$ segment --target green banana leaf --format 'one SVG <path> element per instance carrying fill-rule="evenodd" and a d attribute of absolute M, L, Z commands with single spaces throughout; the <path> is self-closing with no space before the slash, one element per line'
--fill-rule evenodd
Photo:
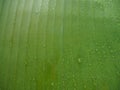
<path fill-rule="evenodd" d="M 0 0 L 0 90 L 120 90 L 120 0 Z"/>

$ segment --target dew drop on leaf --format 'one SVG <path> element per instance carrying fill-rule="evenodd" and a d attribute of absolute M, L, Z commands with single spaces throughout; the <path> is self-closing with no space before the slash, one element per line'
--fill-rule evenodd
<path fill-rule="evenodd" d="M 78 63 L 81 63 L 81 59 L 79 57 L 78 59 Z"/>

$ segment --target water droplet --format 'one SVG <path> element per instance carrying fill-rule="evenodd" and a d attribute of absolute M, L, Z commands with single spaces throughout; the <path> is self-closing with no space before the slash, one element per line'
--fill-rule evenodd
<path fill-rule="evenodd" d="M 44 43 L 43 45 L 44 49 L 46 46 Z"/>
<path fill-rule="evenodd" d="M 79 63 L 81 63 L 81 59 L 79 57 L 78 62 Z"/>
<path fill-rule="evenodd" d="M 94 82 L 93 85 L 96 86 L 97 86 L 96 82 Z"/>
<path fill-rule="evenodd" d="M 86 90 L 87 86 L 86 85 L 83 86 Z"/>
<path fill-rule="evenodd" d="M 37 57 L 35 55 L 34 59 L 37 60 Z"/>
<path fill-rule="evenodd" d="M 54 83 L 52 81 L 51 86 L 54 86 Z"/>
<path fill-rule="evenodd" d="M 117 75 L 120 76 L 120 72 L 117 72 Z"/>
<path fill-rule="evenodd" d="M 27 60 L 26 62 L 25 60 L 24 65 L 27 66 L 28 64 Z"/>
<path fill-rule="evenodd" d="M 99 49 L 95 49 L 96 53 L 98 50 Z"/>
<path fill-rule="evenodd" d="M 104 52 L 103 50 L 103 54 L 106 54 L 105 50 Z"/>
<path fill-rule="evenodd" d="M 73 78 L 75 78 L 75 75 L 73 73 Z"/>
<path fill-rule="evenodd" d="M 90 63 L 87 65 L 92 66 L 92 64 Z"/>
<path fill-rule="evenodd" d="M 115 58 L 114 54 L 113 56 L 112 54 L 112 58 Z"/>
<path fill-rule="evenodd" d="M 110 50 L 111 53 L 113 53 L 113 50 Z"/>
<path fill-rule="evenodd" d="M 35 81 L 35 78 L 31 79 L 34 81 Z"/>
<path fill-rule="evenodd" d="M 98 45 L 100 44 L 96 42 L 95 44 Z"/>
<path fill-rule="evenodd" d="M 108 46 L 109 49 L 111 49 L 111 46 Z"/>
<path fill-rule="evenodd" d="M 75 90 L 77 90 L 75 86 L 74 89 Z"/>

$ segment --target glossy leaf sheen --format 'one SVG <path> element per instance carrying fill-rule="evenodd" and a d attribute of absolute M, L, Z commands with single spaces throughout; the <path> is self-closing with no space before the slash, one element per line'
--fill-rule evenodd
<path fill-rule="evenodd" d="M 120 0 L 0 0 L 0 90 L 120 90 Z"/>

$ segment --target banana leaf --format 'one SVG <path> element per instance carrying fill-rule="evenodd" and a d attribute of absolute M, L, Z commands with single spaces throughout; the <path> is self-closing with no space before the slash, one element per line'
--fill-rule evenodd
<path fill-rule="evenodd" d="M 120 90 L 120 0 L 0 0 L 0 90 Z"/>

